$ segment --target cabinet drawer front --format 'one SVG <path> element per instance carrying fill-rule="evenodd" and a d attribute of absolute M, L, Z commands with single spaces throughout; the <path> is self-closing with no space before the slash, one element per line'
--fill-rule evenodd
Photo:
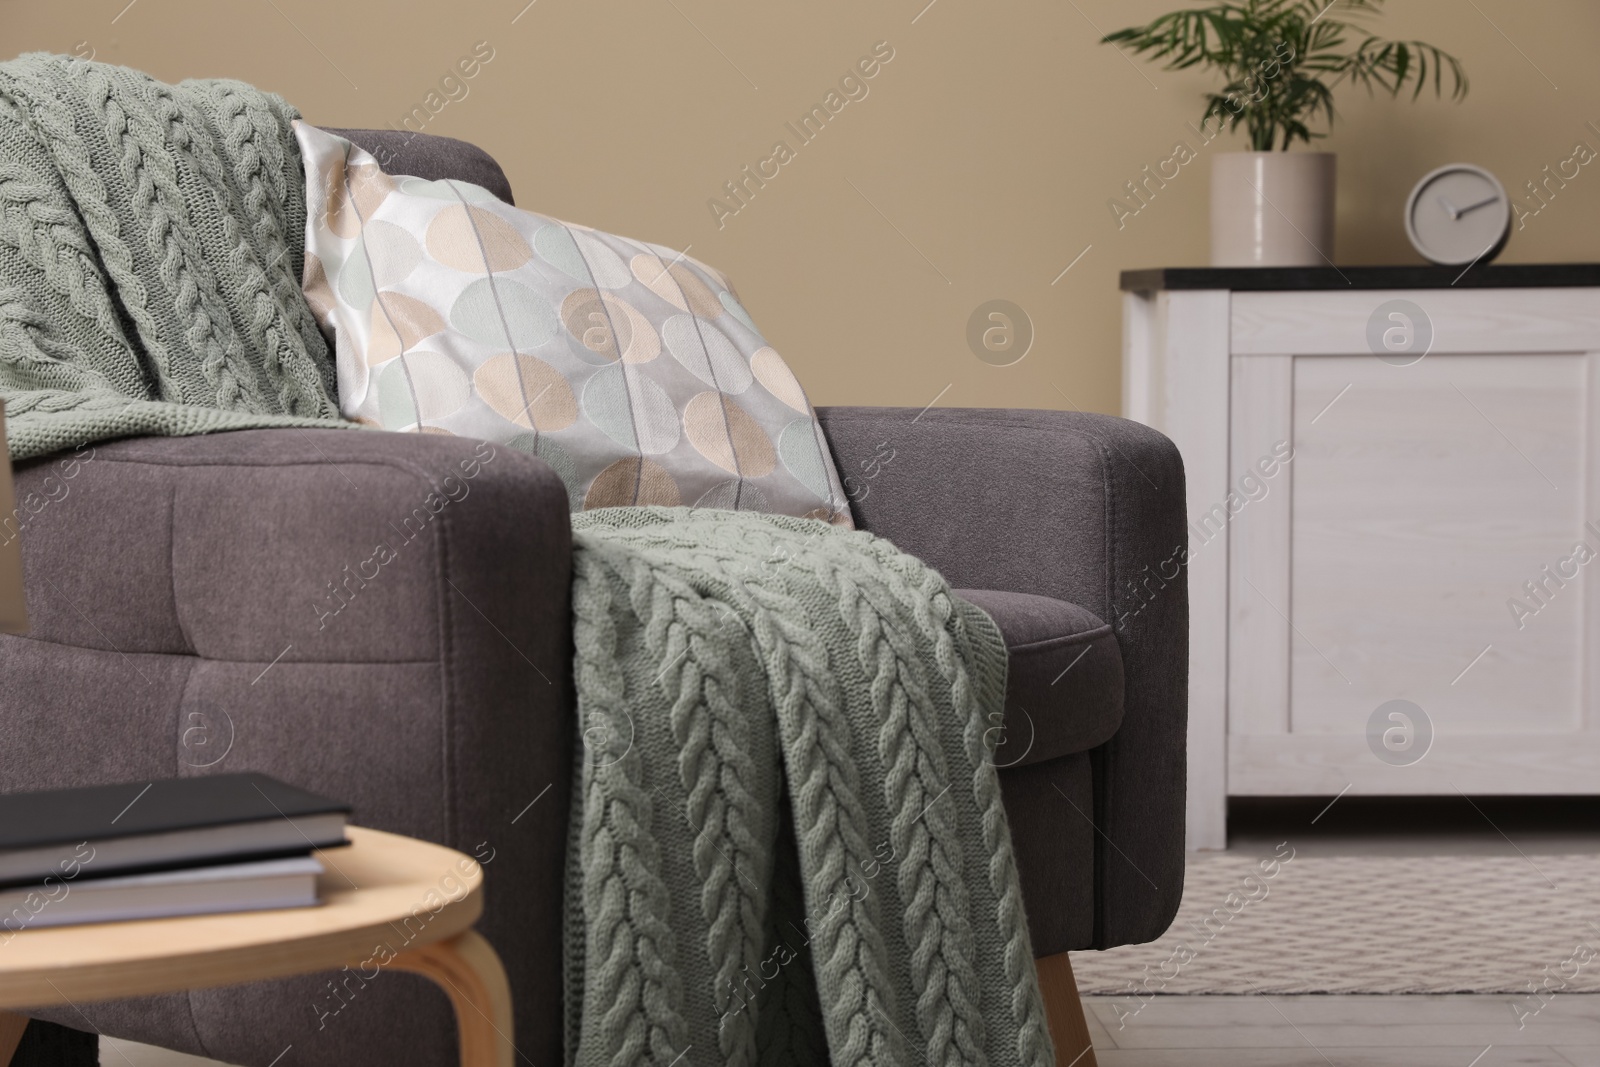
<path fill-rule="evenodd" d="M 1586 531 L 1583 504 L 1590 422 L 1586 355 L 1430 356 L 1413 366 L 1395 367 L 1369 357 L 1298 357 L 1294 362 L 1293 409 L 1295 448 L 1290 555 L 1290 617 L 1304 638 L 1291 641 L 1290 732 L 1360 733 L 1372 711 L 1390 698 L 1411 699 L 1428 713 L 1438 734 L 1567 731 L 1582 729 L 1585 569 L 1566 563 L 1567 578 L 1548 579 L 1536 605 L 1526 585 L 1573 555 L 1574 545 L 1587 540 L 1600 553 L 1600 540 Z M 1511 609 L 1526 602 L 1534 614 Z"/>
<path fill-rule="evenodd" d="M 1600 644 L 1600 505 L 1594 489 L 1600 471 L 1600 355 L 1594 352 L 1435 353 L 1409 366 L 1394 366 L 1369 354 L 1233 356 L 1229 466 L 1241 470 L 1280 439 L 1292 442 L 1293 456 L 1273 482 L 1229 521 L 1228 777 L 1232 793 L 1312 792 L 1353 786 L 1358 792 L 1571 791 L 1585 774 L 1600 773 L 1600 718 L 1594 711 Z M 1414 766 L 1391 766 L 1374 755 L 1367 733 L 1377 708 L 1399 698 L 1420 707 L 1432 739 L 1429 754 Z M 1549 773 L 1541 788 L 1533 768 L 1542 758 Z"/>

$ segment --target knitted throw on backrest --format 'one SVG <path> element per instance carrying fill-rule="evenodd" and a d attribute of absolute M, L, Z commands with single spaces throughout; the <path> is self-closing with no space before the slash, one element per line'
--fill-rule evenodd
<path fill-rule="evenodd" d="M 110 437 L 138 434 L 186 434 L 257 426 L 324 425 L 337 417 L 331 357 L 301 291 L 305 202 L 303 171 L 290 123 L 299 113 L 279 98 L 235 81 L 188 81 L 173 87 L 126 68 L 57 56 L 31 54 L 0 64 L 0 400 L 4 398 L 12 456 L 19 459 Z"/>
<path fill-rule="evenodd" d="M 1005 681 L 1005 646 L 989 618 L 955 597 L 939 574 L 875 536 L 802 519 L 708 510 L 617 508 L 577 514 L 573 607 L 582 764 L 574 790 L 567 895 L 568 1060 L 579 1065 L 1030 1065 L 1053 1064 L 992 750 Z"/>

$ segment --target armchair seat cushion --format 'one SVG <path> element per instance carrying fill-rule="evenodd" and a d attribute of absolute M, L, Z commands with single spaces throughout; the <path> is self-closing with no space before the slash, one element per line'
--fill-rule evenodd
<path fill-rule="evenodd" d="M 956 595 L 984 610 L 996 623 L 1008 647 L 1009 668 L 1002 733 L 994 759 L 1000 769 L 1037 763 L 1096 747 L 1110 738 L 1121 724 L 1124 708 L 1124 675 L 1121 655 L 1111 626 L 1086 609 L 1065 601 L 1038 595 L 992 590 L 956 589 Z"/>

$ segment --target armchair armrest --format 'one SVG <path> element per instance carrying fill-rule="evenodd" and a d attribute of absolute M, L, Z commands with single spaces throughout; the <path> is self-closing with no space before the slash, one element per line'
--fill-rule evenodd
<path fill-rule="evenodd" d="M 1054 411 L 824 407 L 817 409 L 859 524 L 936 567 L 957 587 L 1032 593 L 1074 602 L 1113 624 L 1126 677 L 1125 716 L 1115 736 L 1091 753 L 1095 786 L 1095 946 L 1151 941 L 1167 927 L 1180 901 L 1183 874 L 1187 687 L 1186 505 L 1182 462 L 1174 444 L 1149 427 L 1105 415 Z"/>
<path fill-rule="evenodd" d="M 563 864 L 573 737 L 569 674 L 571 533 L 566 488 L 544 462 L 505 447 L 453 437 L 274 428 L 186 438 L 136 438 L 24 463 L 17 471 L 18 515 L 0 518 L 0 539 L 20 531 L 33 628 L 26 637 L 0 638 L 0 787 L 8 791 L 257 769 L 354 804 L 358 823 L 436 841 L 477 857 L 488 869 L 487 909 L 479 927 L 501 952 L 515 992 L 519 1047 L 541 1063 L 560 1056 L 561 941 Z M 452 1028 L 445 999 L 408 978 L 360 979 L 350 974 L 335 995 L 326 975 L 264 986 L 194 992 L 176 1013 L 114 1003 L 89 1008 L 99 1028 L 136 1039 L 154 1017 L 183 1020 L 150 1036 L 166 1045 L 188 1031 L 201 1052 L 231 1062 L 267 1062 L 292 1040 L 301 1063 L 408 1062 L 437 1048 L 438 1062 L 452 1062 Z"/>

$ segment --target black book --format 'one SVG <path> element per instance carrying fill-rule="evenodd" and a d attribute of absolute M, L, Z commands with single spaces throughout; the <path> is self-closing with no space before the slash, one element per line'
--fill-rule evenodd
<path fill-rule="evenodd" d="M 351 808 L 259 773 L 239 773 L 0 795 L 0 886 L 35 883 L 51 876 L 64 880 L 307 854 L 314 849 L 346 844 L 343 830 Z"/>

